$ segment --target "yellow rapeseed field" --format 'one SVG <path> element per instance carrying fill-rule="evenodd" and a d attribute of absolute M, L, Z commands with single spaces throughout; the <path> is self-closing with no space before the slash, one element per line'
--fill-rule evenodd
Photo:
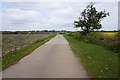
<path fill-rule="evenodd" d="M 118 32 L 103 32 L 104 35 L 113 36 L 118 34 Z"/>

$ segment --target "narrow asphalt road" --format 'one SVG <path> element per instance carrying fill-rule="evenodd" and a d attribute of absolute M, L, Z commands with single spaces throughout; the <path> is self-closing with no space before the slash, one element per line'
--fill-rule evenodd
<path fill-rule="evenodd" d="M 10 67 L 2 72 L 2 77 L 5 78 L 88 78 L 87 72 L 86 72 L 79 59 L 79 58 L 76 57 L 72 51 L 66 39 L 61 35 L 57 35 L 57 36 L 46 43 L 32 52 L 31 54 L 25 57 L 17 63 L 14 65 Z"/>

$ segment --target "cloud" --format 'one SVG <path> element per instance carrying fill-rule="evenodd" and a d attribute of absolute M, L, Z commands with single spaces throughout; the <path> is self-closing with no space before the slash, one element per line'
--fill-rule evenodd
<path fill-rule="evenodd" d="M 3 16 L 2 14 L 3 24 L 3 30 L 37 30 L 48 29 L 63 30 L 61 29 L 70 30 L 76 30 L 73 25 L 73 21 L 77 19 L 80 14 L 81 10 L 82 12 L 88 4 L 88 2 L 26 2 L 3 2 L 2 7 L 3 7 L 2 10 Z M 111 13 L 111 16 L 107 18 L 106 18 L 102 21 L 103 27 L 103 29 L 108 30 L 108 26 L 110 31 L 116 29 L 117 23 L 116 21 L 118 16 L 117 15 L 116 10 L 117 12 L 117 8 L 116 3 L 111 2 L 113 3 L 106 2 L 108 3 L 101 2 L 103 3 L 99 2 L 101 3 L 96 3 L 95 6 L 96 6 L 98 10 L 102 10 L 107 9 L 105 10 Z"/>
<path fill-rule="evenodd" d="M 118 15 L 118 28 L 120 31 L 120 15 Z M 118 7 L 118 14 L 120 14 L 120 2 L 119 0 Z"/>
<path fill-rule="evenodd" d="M 2 9 L 3 15 L 3 29 L 6 28 L 8 28 L 10 25 L 11 29 L 13 27 L 15 27 L 16 30 L 18 27 L 19 26 L 21 26 L 22 29 L 22 25 L 24 27 L 30 25 L 34 25 L 38 24 L 38 23 L 40 20 L 39 16 L 41 16 L 41 13 L 37 11 L 33 10 L 28 10 L 30 11 L 20 9 L 18 8 L 3 9 L 5 8 Z"/>
<path fill-rule="evenodd" d="M 120 0 L 5 0 L 2 2 L 118 2 Z"/>
<path fill-rule="evenodd" d="M 103 28 L 101 29 L 108 30 L 113 30 L 118 29 L 118 3 L 116 2 L 107 2 L 103 3 L 100 3 L 95 5 L 99 11 L 103 11 L 105 8 L 106 12 L 109 12 L 110 14 L 111 15 L 107 17 L 102 20 L 101 22 L 103 26 Z"/>

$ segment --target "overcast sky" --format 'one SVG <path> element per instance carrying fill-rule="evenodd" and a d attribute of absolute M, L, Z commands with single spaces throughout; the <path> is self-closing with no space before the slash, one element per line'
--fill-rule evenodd
<path fill-rule="evenodd" d="M 78 19 L 78 15 L 79 17 L 82 10 L 83 11 L 90 2 L 10 2 L 4 1 L 6 2 L 2 2 L 2 29 L 8 31 L 25 30 L 60 30 L 79 30 L 75 28 L 74 29 L 73 21 Z M 101 23 L 102 23 L 103 27 L 102 30 L 117 30 L 118 28 L 118 3 L 116 2 L 96 2 L 95 5 L 96 9 L 100 11 L 105 9 L 106 11 L 110 13 L 110 16 L 106 18 L 103 19 Z M 0 15 L 1 17 L 1 13 Z"/>

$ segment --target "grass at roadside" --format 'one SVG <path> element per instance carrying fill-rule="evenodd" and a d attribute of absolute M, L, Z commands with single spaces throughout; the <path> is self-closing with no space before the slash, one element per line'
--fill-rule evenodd
<path fill-rule="evenodd" d="M 91 78 L 117 78 L 118 76 L 118 55 L 111 51 L 110 51 L 107 49 L 98 45 L 91 44 L 83 42 L 79 40 L 73 38 L 69 36 L 65 36 L 65 37 L 68 41 L 70 45 L 77 57 L 79 57 L 87 71 Z"/>
<path fill-rule="evenodd" d="M 101 45 L 102 46 L 109 49 L 109 50 L 113 51 L 118 54 L 119 54 L 119 50 L 118 39 L 118 34 L 117 33 L 119 32 L 91 32 L 85 35 L 82 34 L 85 32 L 81 31 L 77 31 L 73 32 L 70 32 L 65 35 L 67 35 L 76 38 L 74 39 L 78 39 L 78 40 L 93 44 Z M 115 35 L 108 35 L 109 33 L 113 33 Z M 106 33 L 108 34 L 103 34 Z"/>
<path fill-rule="evenodd" d="M 7 54 L 2 56 L 2 70 L 6 69 L 7 68 L 13 64 L 14 64 L 25 56 L 29 54 L 37 48 L 42 45 L 48 41 L 52 38 L 56 36 L 54 35 L 52 36 L 41 40 L 37 40 L 36 42 L 25 48 L 23 48 L 19 50 L 12 53 Z"/>

